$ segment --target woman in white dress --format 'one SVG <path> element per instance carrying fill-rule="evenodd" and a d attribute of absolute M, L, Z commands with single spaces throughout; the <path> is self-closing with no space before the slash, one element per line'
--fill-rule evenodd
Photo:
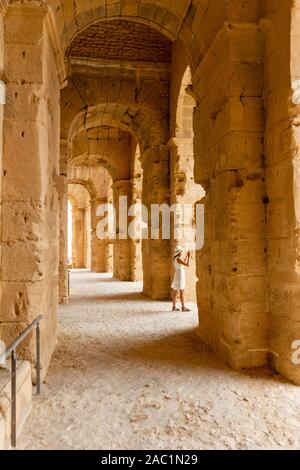
<path fill-rule="evenodd" d="M 176 302 L 178 290 L 180 293 L 180 300 L 183 313 L 191 311 L 185 307 L 184 295 L 185 285 L 185 268 L 189 267 L 190 259 L 190 252 L 187 253 L 184 259 L 182 259 L 183 251 L 184 251 L 181 246 L 177 246 L 175 250 L 173 258 L 174 262 L 175 271 L 173 281 L 171 286 L 172 288 L 173 311 L 180 311 L 176 307 Z"/>

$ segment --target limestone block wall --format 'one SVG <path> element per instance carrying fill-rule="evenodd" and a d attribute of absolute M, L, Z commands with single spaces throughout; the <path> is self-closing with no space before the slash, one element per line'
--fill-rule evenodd
<path fill-rule="evenodd" d="M 170 240 L 163 240 L 160 232 L 158 240 L 151 239 L 151 204 L 169 204 L 170 200 L 169 171 L 169 151 L 166 145 L 149 147 L 142 155 L 143 180 L 142 199 L 143 204 L 147 207 L 149 216 L 148 221 L 149 232 L 147 240 L 143 240 L 142 252 L 143 254 L 143 268 L 144 294 L 154 299 L 165 299 L 169 298 L 170 288 L 170 259 L 171 253 Z"/>
<path fill-rule="evenodd" d="M 266 127 L 265 125 L 264 146 L 266 170 L 266 183 L 267 209 L 266 213 L 268 250 L 267 254 L 268 298 L 270 317 L 269 331 L 271 359 L 274 367 L 281 373 L 293 381 L 300 383 L 300 366 L 292 363 L 292 344 L 300 338 L 299 320 L 300 316 L 299 306 L 300 292 L 299 265 L 299 148 L 299 105 L 294 93 L 297 89 L 297 82 L 300 78 L 299 47 L 299 1 L 273 2 L 265 0 L 260 26 L 265 42 L 264 79 Z"/>
<path fill-rule="evenodd" d="M 72 240 L 73 238 L 72 255 L 72 267 L 76 269 L 85 268 L 85 233 L 86 229 L 85 224 L 85 210 L 77 207 L 73 205 L 72 216 L 72 227 L 73 235 Z"/>
<path fill-rule="evenodd" d="M 69 292 L 68 283 L 68 190 L 67 167 L 67 156 L 68 149 L 67 142 L 60 141 L 60 173 L 61 179 L 59 189 L 59 230 L 60 228 L 59 237 L 59 304 L 65 304 L 68 302 L 68 290 Z"/>
<path fill-rule="evenodd" d="M 9 8 L 5 21 L 5 70 L 8 98 L 4 116 L 4 147 L 3 151 L 1 235 L 2 249 L 1 296 L 2 300 L 1 329 L 1 337 L 6 343 L 10 343 L 20 331 L 39 314 L 43 314 L 44 318 L 41 324 L 42 344 L 42 374 L 45 375 L 56 342 L 58 290 L 59 240 L 59 213 L 58 188 L 60 184 L 59 169 L 59 126 L 60 120 L 59 97 L 59 85 L 55 58 L 47 8 L 38 2 L 32 2 L 28 4 L 14 4 Z M 22 355 L 33 362 L 34 356 L 33 341 L 31 337 L 24 347 Z"/>
<path fill-rule="evenodd" d="M 179 101 L 181 96 L 185 89 L 182 85 L 183 78 L 187 69 L 189 66 L 188 50 L 182 42 L 178 40 L 172 44 L 172 62 L 171 66 L 170 95 L 170 121 L 169 125 L 170 129 L 170 136 L 175 137 L 178 129 L 180 127 L 178 121 L 178 109 L 180 105 Z M 191 125 L 191 130 L 193 130 L 193 122 Z"/>
<path fill-rule="evenodd" d="M 101 273 L 111 272 L 112 268 L 112 252 L 111 243 L 107 240 L 102 240 L 98 238 L 96 228 L 97 230 L 97 224 L 100 220 L 97 214 L 98 205 L 110 203 L 112 202 L 112 179 L 106 170 L 100 166 L 95 168 L 96 175 L 94 178 L 94 182 L 97 193 L 97 195 L 95 199 L 91 201 L 91 222 L 92 226 L 91 245 L 91 267 L 94 272 L 103 272 Z"/>
<path fill-rule="evenodd" d="M 90 204 L 85 208 L 84 215 L 84 228 L 85 226 L 84 235 L 84 264 L 85 268 L 90 269 L 91 269 L 91 206 Z"/>
<path fill-rule="evenodd" d="M 141 204 L 142 196 L 142 187 L 143 175 L 141 159 L 140 148 L 139 144 L 136 140 L 132 138 L 131 147 L 131 158 L 130 162 L 131 172 L 132 180 L 131 178 L 132 190 L 132 204 Z M 143 271 L 142 248 L 142 241 L 141 232 L 139 232 L 134 239 L 131 244 L 131 271 L 132 281 L 143 281 Z M 133 217 L 129 217 L 128 221 L 129 223 L 133 221 Z"/>
<path fill-rule="evenodd" d="M 91 225 L 92 229 L 91 238 L 91 267 L 92 271 L 102 273 L 106 273 L 111 271 L 112 263 L 112 252 L 109 240 L 99 239 L 97 235 L 97 225 L 100 219 L 97 215 L 97 209 L 100 205 L 109 203 L 109 199 L 106 195 L 106 197 L 91 199 Z"/>
<path fill-rule="evenodd" d="M 4 27 L 4 16 L 6 13 L 6 6 L 0 1 L 0 79 L 3 80 L 4 78 L 4 52 L 5 48 Z M 2 169 L 3 161 L 3 138 L 4 116 L 4 104 L 0 105 L 0 172 L 2 175 L 3 167 Z M 2 182 L 0 178 L 0 195 L 2 192 Z M 2 258 L 2 251 L 0 248 L 0 263 Z M 0 204 L 0 218 L 1 216 L 1 206 Z"/>
<path fill-rule="evenodd" d="M 132 271 L 132 260 L 133 248 L 135 241 L 128 237 L 128 233 L 127 229 L 128 223 L 128 215 L 120 206 L 121 203 L 120 198 L 127 197 L 128 207 L 131 205 L 132 199 L 132 191 L 133 189 L 131 180 L 120 180 L 113 183 L 114 206 L 116 211 L 116 232 L 117 238 L 114 243 L 114 277 L 115 277 L 122 281 L 134 281 L 134 274 Z M 125 233 L 122 229 L 122 226 L 120 226 L 120 214 L 125 223 L 124 225 Z"/>
<path fill-rule="evenodd" d="M 205 248 L 197 255 L 197 291 L 199 311 L 199 332 L 202 338 L 232 366 L 238 368 L 264 365 L 268 359 L 268 323 L 266 285 L 265 199 L 263 153 L 263 132 L 264 128 L 262 90 L 262 52 L 263 40 L 257 23 L 252 22 L 252 14 L 243 18 L 243 23 L 225 23 L 219 31 L 193 77 L 193 90 L 196 96 L 197 105 L 194 118 L 195 150 L 195 181 L 202 185 L 206 192 L 205 202 Z"/>

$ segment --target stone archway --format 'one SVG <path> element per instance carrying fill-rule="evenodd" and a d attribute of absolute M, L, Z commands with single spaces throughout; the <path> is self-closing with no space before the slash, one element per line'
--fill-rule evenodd
<path fill-rule="evenodd" d="M 113 20 L 133 21 L 142 25 L 150 26 L 153 30 L 162 33 L 173 42 L 179 36 L 179 37 L 192 44 L 193 40 L 193 33 L 191 25 L 197 15 L 200 19 L 204 14 L 204 10 L 199 0 L 195 1 L 195 7 L 191 7 L 190 2 L 186 0 L 183 2 L 175 5 L 167 4 L 163 1 L 150 1 L 147 5 L 139 4 L 134 0 L 130 0 L 125 4 L 120 0 L 112 4 L 102 5 L 92 8 L 81 0 L 76 0 L 75 15 L 73 8 L 60 8 L 58 12 L 58 29 L 61 36 L 61 41 L 64 51 L 78 34 L 99 21 L 115 21 Z"/>
<path fill-rule="evenodd" d="M 194 140 L 193 121 L 194 111 L 196 104 L 195 99 L 189 94 L 192 89 L 192 80 L 190 68 L 188 65 L 183 74 L 178 96 L 178 101 L 176 109 L 176 114 L 174 136 L 169 142 L 170 154 L 171 203 L 180 206 L 183 214 L 190 219 L 191 224 L 191 228 L 196 229 L 195 216 L 196 212 L 195 207 L 196 203 L 200 204 L 205 194 L 203 188 L 194 182 Z M 195 244 L 196 237 L 193 233 L 193 239 L 190 238 L 192 234 L 187 229 L 188 220 L 184 220 L 181 227 L 180 234 L 176 235 L 173 229 L 172 238 L 172 247 L 174 251 L 176 245 L 180 244 L 187 250 L 191 251 L 190 267 L 187 273 L 186 291 L 185 293 L 186 299 L 195 302 L 196 300 L 196 286 L 197 282 L 196 271 L 196 260 L 197 248 Z M 172 277 L 174 270 L 173 265 L 171 263 L 171 271 Z"/>
<path fill-rule="evenodd" d="M 97 236 L 97 226 L 98 220 L 97 211 L 99 204 L 106 204 L 112 202 L 112 180 L 111 176 L 105 168 L 99 165 L 91 167 L 70 166 L 68 170 L 68 185 L 80 185 L 87 189 L 89 196 L 88 207 L 85 207 L 85 214 L 80 211 L 79 215 L 82 221 L 80 226 L 84 227 L 84 216 L 88 217 L 88 222 L 90 226 L 90 234 L 87 238 L 90 240 L 91 260 L 90 264 L 92 271 L 97 272 L 104 273 L 112 271 L 112 261 L 113 257 L 112 248 L 112 242 L 108 240 L 99 240 Z M 79 226 L 78 236 L 82 239 L 85 235 Z M 74 240 L 76 238 L 74 233 Z"/>

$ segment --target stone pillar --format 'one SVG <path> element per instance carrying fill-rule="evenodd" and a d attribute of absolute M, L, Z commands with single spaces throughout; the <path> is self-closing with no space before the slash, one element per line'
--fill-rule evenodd
<path fill-rule="evenodd" d="M 6 45 L 5 66 L 8 99 L 5 107 L 4 126 L 5 137 L 3 154 L 1 235 L 2 253 L 1 285 L 2 293 L 1 339 L 8 344 L 33 320 L 40 314 L 44 316 L 41 326 L 42 356 L 42 375 L 45 376 L 50 359 L 56 343 L 57 325 L 59 249 L 59 189 L 61 182 L 59 174 L 60 92 L 60 84 L 58 78 L 57 54 L 53 51 L 54 43 L 52 34 L 55 29 L 51 22 L 47 7 L 38 2 L 14 3 L 9 7 L 5 22 L 5 41 Z M 34 361 L 34 339 L 32 335 L 19 351 L 20 357 Z"/>
<path fill-rule="evenodd" d="M 193 138 L 185 138 L 181 137 L 171 139 L 169 143 L 170 153 L 170 179 L 171 183 L 170 192 L 170 204 L 190 205 L 193 212 L 193 225 L 195 229 L 195 203 L 204 197 L 205 193 L 202 187 L 194 182 L 194 161 Z M 190 267 L 186 272 L 186 279 L 185 300 L 196 302 L 196 251 L 191 249 Z M 185 238 L 176 238 L 174 231 L 174 224 L 172 224 L 171 240 L 173 253 L 176 245 L 179 244 L 185 247 L 189 248 L 186 244 Z M 171 257 L 171 278 L 173 278 L 174 271 L 173 260 Z"/>
<path fill-rule="evenodd" d="M 120 221 L 120 197 L 127 197 L 128 206 L 123 208 L 125 212 L 130 206 L 132 202 L 132 180 L 122 180 L 120 181 L 114 182 L 113 187 L 114 206 L 116 211 L 116 231 L 117 237 L 114 243 L 114 277 L 122 281 L 134 281 L 132 270 L 132 259 L 135 253 L 134 248 L 135 241 L 127 237 L 128 233 L 121 232 L 121 228 L 119 222 Z M 121 215 L 124 219 L 125 223 L 128 224 L 128 213 L 123 212 Z"/>
<path fill-rule="evenodd" d="M 265 57 L 264 70 L 266 122 L 264 140 L 266 187 L 267 255 L 268 271 L 268 301 L 270 316 L 269 334 L 270 338 L 269 348 L 272 365 L 279 372 L 293 382 L 300 384 L 299 344 L 300 336 L 300 204 L 300 134 L 299 130 L 300 114 L 299 85 L 300 71 L 299 48 L 300 15 L 299 2 L 275 2 L 273 6 L 266 1 L 260 26 L 265 38 Z M 276 29 L 276 37 L 272 34 Z"/>
<path fill-rule="evenodd" d="M 72 267 L 75 269 L 81 269 L 85 268 L 85 233 L 86 228 L 85 225 L 85 209 L 79 208 L 75 205 L 73 205 L 72 218 Z"/>
<path fill-rule="evenodd" d="M 59 303 L 64 304 L 68 303 L 68 188 L 67 165 L 67 160 L 68 150 L 67 142 L 61 142 L 60 149 L 60 168 L 61 184 L 59 188 L 59 223 L 60 227 L 59 240 Z"/>
<path fill-rule="evenodd" d="M 0 79 L 3 80 L 4 78 L 4 64 L 5 42 L 5 38 L 4 29 L 5 25 L 4 21 L 4 17 L 7 11 L 7 6 L 6 2 L 0 1 Z M 2 176 L 3 170 L 3 145 L 4 141 L 3 137 L 4 125 L 4 113 L 5 105 L 0 103 L 0 173 Z M 2 250 L 0 246 L 0 262 L 2 266 Z M 0 177 L 0 195 L 2 191 L 2 180 Z M 1 211 L 2 213 L 2 206 L 0 203 L 0 218 L 2 218 Z M 2 315 L 0 315 L 0 324 L 2 321 Z M 0 327 L 0 341 L 1 339 L 1 324 Z"/>
<path fill-rule="evenodd" d="M 200 323 L 199 332 L 204 341 L 234 368 L 245 368 L 265 365 L 268 360 L 268 307 L 266 283 L 266 265 L 265 198 L 263 152 L 263 131 L 264 127 L 262 91 L 262 38 L 257 24 L 224 24 L 193 77 L 193 90 L 198 102 L 194 117 L 195 151 L 195 181 L 202 185 L 206 191 L 205 204 L 205 248 L 196 256 L 198 281 L 197 290 Z"/>
<path fill-rule="evenodd" d="M 89 203 L 89 206 L 85 208 L 84 213 L 84 264 L 85 268 L 90 269 L 91 269 L 91 208 Z"/>
<path fill-rule="evenodd" d="M 95 198 L 91 200 L 91 225 L 92 229 L 91 234 L 91 267 L 92 271 L 100 273 L 106 273 L 110 271 L 111 267 L 111 251 L 108 240 L 100 240 L 97 236 L 96 230 L 99 219 L 96 214 L 98 206 L 102 204 L 108 204 L 108 198 Z"/>
<path fill-rule="evenodd" d="M 171 256 L 170 245 L 170 240 L 163 240 L 161 237 L 157 240 L 151 240 L 151 223 L 150 219 L 151 213 L 151 204 L 158 204 L 160 205 L 165 203 L 169 205 L 170 201 L 169 172 L 169 152 L 167 146 L 163 145 L 157 145 L 146 150 L 142 155 L 143 177 L 142 203 L 148 208 L 149 218 L 148 222 L 149 230 L 149 235 L 148 240 L 143 240 L 143 246 L 142 250 L 143 256 L 143 270 L 144 294 L 154 299 L 165 299 L 170 297 L 170 260 Z"/>
<path fill-rule="evenodd" d="M 132 281 L 143 281 L 143 270 L 142 247 L 142 242 L 141 233 L 139 233 L 133 241 L 132 239 L 131 250 L 131 269 Z M 132 204 L 141 204 L 142 194 L 142 176 L 140 172 L 133 177 L 132 184 Z M 130 216 L 129 223 L 132 219 Z"/>

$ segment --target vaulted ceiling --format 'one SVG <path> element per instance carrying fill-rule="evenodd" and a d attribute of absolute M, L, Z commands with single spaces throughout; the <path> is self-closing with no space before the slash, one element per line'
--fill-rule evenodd
<path fill-rule="evenodd" d="M 76 36 L 69 47 L 66 52 L 66 56 L 73 58 L 84 58 L 119 61 L 142 62 L 167 63 L 171 62 L 171 41 L 163 35 L 149 26 L 131 21 L 121 20 L 114 20 L 112 21 L 100 22 L 91 26 L 84 30 Z"/>

